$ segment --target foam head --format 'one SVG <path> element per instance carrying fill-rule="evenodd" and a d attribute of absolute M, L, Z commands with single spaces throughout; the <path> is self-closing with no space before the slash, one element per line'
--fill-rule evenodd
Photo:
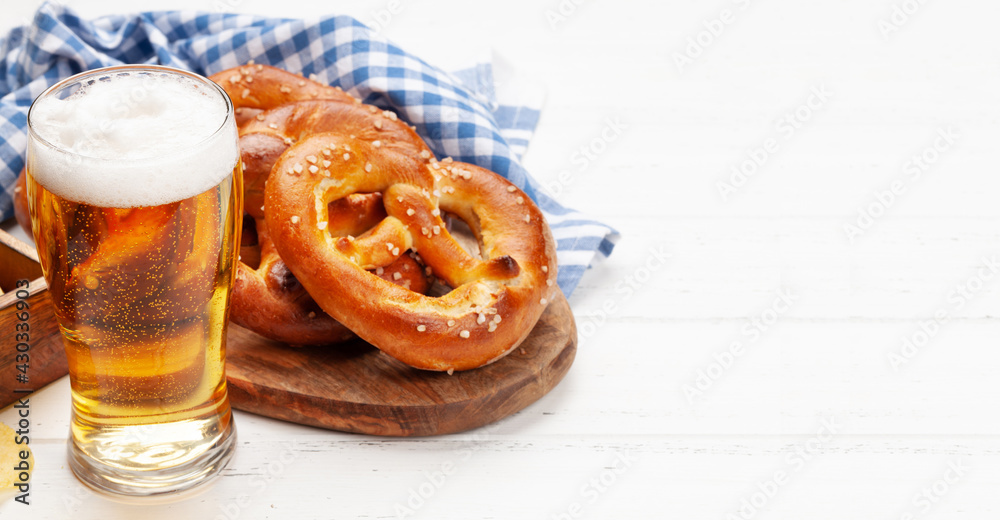
<path fill-rule="evenodd" d="M 30 111 L 29 125 L 36 138 L 29 139 L 29 170 L 34 179 L 52 192 L 66 199 L 106 207 L 130 207 L 158 205 L 185 199 L 208 190 L 230 175 L 239 158 L 236 126 L 226 94 L 209 81 L 177 72 L 154 69 L 132 69 L 102 72 L 64 83 L 62 93 L 57 88 L 36 100 Z"/>

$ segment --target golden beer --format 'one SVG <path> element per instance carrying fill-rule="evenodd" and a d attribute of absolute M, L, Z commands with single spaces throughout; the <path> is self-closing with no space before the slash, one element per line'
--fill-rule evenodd
<path fill-rule="evenodd" d="M 242 211 L 242 180 L 231 105 L 219 88 L 200 78 L 166 68 L 128 66 L 89 73 L 66 82 L 84 86 L 62 99 L 78 104 L 91 102 L 114 115 L 104 127 L 53 143 L 46 139 L 45 125 L 60 129 L 73 115 L 58 101 L 32 106 L 27 173 L 27 190 L 36 245 L 66 349 L 72 386 L 73 420 L 71 424 L 70 463 L 77 476 L 91 487 L 123 495 L 154 495 L 184 490 L 217 473 L 230 458 L 235 436 L 227 394 L 224 365 L 229 298 L 236 266 Z M 142 103 L 159 103 L 185 96 L 188 86 L 226 108 L 222 120 L 203 124 L 203 136 L 170 135 L 178 141 L 155 146 L 152 152 L 123 151 L 123 145 L 146 146 L 133 138 L 140 130 L 120 121 L 122 111 L 114 103 L 130 101 L 136 125 L 179 124 L 178 114 L 161 121 Z M 101 81 L 113 84 L 120 92 L 103 93 Z M 74 131 L 91 123 L 80 120 L 71 127 Z M 204 115 L 204 106 L 193 109 Z"/>
<path fill-rule="evenodd" d="M 160 423 L 218 414 L 225 409 L 225 391 L 223 339 L 226 329 L 228 291 L 233 273 L 235 215 L 239 214 L 233 192 L 237 172 L 209 191 L 183 201 L 152 207 L 128 208 L 103 208 L 63 199 L 38 184 L 28 170 L 28 192 L 39 230 L 56 230 L 37 233 L 36 242 L 54 306 L 65 337 L 76 416 L 96 426 L 122 421 L 126 424 Z M 73 431 L 78 441 L 88 432 Z"/>

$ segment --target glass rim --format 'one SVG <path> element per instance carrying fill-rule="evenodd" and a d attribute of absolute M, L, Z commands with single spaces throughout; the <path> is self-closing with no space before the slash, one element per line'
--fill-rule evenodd
<path fill-rule="evenodd" d="M 187 70 L 162 65 L 150 64 L 125 64 L 121 65 L 96 68 L 81 72 L 61 80 L 49 87 L 33 100 L 26 117 L 28 134 L 28 139 L 64 155 L 96 161 L 113 161 L 113 159 L 94 157 L 69 150 L 62 146 L 54 144 L 43 137 L 34 129 L 32 122 L 32 113 L 39 100 L 53 95 L 57 92 L 73 84 L 81 83 L 87 79 L 96 76 L 104 76 L 120 72 L 154 72 L 184 76 L 211 88 L 220 95 L 226 106 L 226 114 L 218 128 L 206 135 L 204 139 L 187 146 L 192 148 L 201 147 L 225 131 L 231 120 L 235 126 L 235 112 L 233 103 L 227 92 L 218 84 L 207 77 Z M 171 156 L 174 152 L 166 152 L 161 154 L 138 158 L 136 160 L 147 161 Z"/>

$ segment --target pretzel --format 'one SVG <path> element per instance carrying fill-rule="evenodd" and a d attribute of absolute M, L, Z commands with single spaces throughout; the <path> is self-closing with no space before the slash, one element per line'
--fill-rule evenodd
<path fill-rule="evenodd" d="M 266 222 L 282 258 L 325 311 L 383 352 L 415 368 L 443 371 L 466 370 L 489 364 L 513 350 L 529 333 L 555 291 L 556 266 L 555 241 L 540 211 L 520 189 L 496 174 L 473 165 L 433 160 L 429 153 L 415 153 L 373 138 L 374 129 L 385 130 L 386 120 L 396 123 L 394 114 L 371 112 L 364 119 L 345 121 L 342 126 L 311 128 L 296 116 L 307 102 L 265 114 L 265 121 L 249 123 L 270 127 L 274 138 L 299 141 L 276 161 L 265 190 Z M 388 216 L 361 237 L 345 236 L 330 230 L 328 204 L 353 194 L 382 192 Z M 441 297 L 429 297 L 386 282 L 366 270 L 393 262 L 408 250 L 417 251 L 429 267 L 454 289 Z M 479 239 L 483 260 L 472 257 L 461 248 L 445 227 L 441 211 L 453 213 L 467 223 Z"/>
<path fill-rule="evenodd" d="M 256 246 L 241 247 L 241 255 L 247 259 L 238 263 L 232 296 L 230 317 L 232 321 L 270 339 L 294 345 L 339 343 L 354 336 L 349 330 L 321 310 L 285 265 L 273 246 L 264 219 L 264 185 L 275 161 L 292 143 L 291 139 L 276 139 L 269 135 L 260 133 L 260 124 L 269 112 L 258 110 L 254 117 L 246 119 L 241 126 L 240 148 L 244 169 L 244 206 L 257 231 Z M 245 89 L 246 98 L 234 99 L 234 104 L 249 103 L 255 110 L 266 108 L 270 104 L 313 95 L 330 98 L 315 102 L 327 108 L 326 112 L 315 112 L 313 122 L 320 126 L 340 124 L 344 119 L 343 114 L 369 113 L 370 109 L 363 106 L 354 98 L 337 89 L 332 89 L 270 67 L 248 66 L 234 71 L 225 71 L 212 77 L 221 80 L 233 90 Z M 342 215 L 337 227 L 345 234 L 359 234 L 385 216 L 380 197 L 375 194 L 332 207 L 331 212 Z M 419 292 L 425 292 L 429 287 L 423 268 L 411 257 L 403 257 L 393 264 L 378 268 L 376 275 Z M 403 124 L 394 136 L 414 149 L 424 146 L 422 140 Z M 302 88 L 284 88 L 288 91 L 274 99 L 274 86 L 291 80 Z M 291 109 L 278 109 L 284 115 Z M 244 233 L 245 238 L 252 239 L 249 233 Z"/>
<path fill-rule="evenodd" d="M 352 333 L 321 310 L 297 281 L 274 250 L 263 219 L 263 188 L 275 160 L 289 146 L 284 143 L 260 142 L 252 135 L 240 139 L 241 158 L 244 168 L 244 228 L 230 305 L 230 320 L 270 339 L 294 345 L 325 344 L 341 342 L 353 337 Z M 226 91 L 233 103 L 237 124 L 241 130 L 264 111 L 291 102 L 308 99 L 330 99 L 355 105 L 359 101 L 337 88 L 329 87 L 280 69 L 253 63 L 215 73 L 210 78 Z"/>
<path fill-rule="evenodd" d="M 231 319 L 236 323 L 271 339 L 293 345 L 329 344 L 345 341 L 355 336 L 351 331 L 325 313 L 314 301 L 281 259 L 268 235 L 265 219 L 261 217 L 245 221 L 241 253 L 242 258 L 237 268 L 231 303 Z M 375 193 L 338 201 L 340 208 L 330 210 L 342 217 L 333 224 L 343 233 L 353 232 L 382 218 L 386 214 L 381 206 L 381 197 Z M 389 282 L 398 283 L 415 291 L 426 292 L 429 287 L 421 266 L 411 256 L 403 256 L 387 268 L 377 270 L 376 275 Z"/>
<path fill-rule="evenodd" d="M 312 99 L 326 99 L 340 101 L 346 103 L 361 103 L 359 100 L 342 91 L 339 87 L 330 87 L 278 68 L 251 62 L 246 65 L 221 71 L 208 78 L 220 85 L 227 93 L 233 102 L 237 125 L 241 127 L 262 112 L 291 102 Z"/>

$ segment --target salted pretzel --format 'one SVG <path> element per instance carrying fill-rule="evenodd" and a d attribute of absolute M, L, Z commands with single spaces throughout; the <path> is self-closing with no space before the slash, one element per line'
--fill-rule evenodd
<path fill-rule="evenodd" d="M 246 223 L 240 255 L 244 257 L 238 265 L 231 302 L 231 319 L 236 323 L 271 339 L 294 345 L 330 344 L 345 341 L 355 336 L 350 330 L 324 312 L 288 268 L 277 252 L 268 234 L 266 220 L 261 216 Z M 342 233 L 359 233 L 385 216 L 380 195 L 368 194 L 343 199 L 332 205 L 331 212 L 339 216 L 332 225 Z M 396 283 L 422 293 L 427 291 L 429 284 L 420 264 L 411 256 L 403 256 L 389 266 L 377 270 L 376 275 L 391 283 Z"/>
<path fill-rule="evenodd" d="M 280 257 L 272 244 L 264 219 L 263 188 L 274 163 L 293 141 L 289 139 L 274 139 L 260 133 L 256 123 L 264 120 L 265 110 L 275 103 L 279 104 L 304 98 L 323 98 L 322 104 L 336 108 L 318 116 L 327 120 L 321 124 L 337 124 L 344 119 L 331 114 L 368 112 L 356 99 L 335 88 L 326 87 L 272 67 L 249 65 L 216 74 L 213 78 L 229 90 L 236 107 L 256 110 L 252 117 L 245 118 L 240 126 L 240 145 L 244 171 L 244 206 L 256 229 L 256 236 L 245 232 L 241 256 L 237 269 L 231 303 L 231 320 L 270 339 L 296 345 L 337 343 L 353 337 L 352 333 L 317 306 Z M 359 234 L 386 216 L 379 195 L 370 194 L 333 206 L 330 211 L 341 216 L 334 224 L 344 234 Z M 376 269 L 376 275 L 419 292 L 426 292 L 429 286 L 423 267 L 407 255 L 390 265 Z M 410 134 L 397 136 L 415 147 L 424 145 L 419 137 L 407 127 Z"/>
<path fill-rule="evenodd" d="M 291 102 L 312 99 L 324 99 L 340 101 L 346 103 L 361 103 L 359 100 L 342 91 L 339 87 L 331 87 L 275 67 L 251 63 L 246 65 L 221 71 L 208 78 L 220 85 L 227 93 L 233 102 L 237 125 L 241 127 L 262 112 Z"/>
<path fill-rule="evenodd" d="M 517 187 L 496 174 L 473 165 L 434 160 L 431 155 L 388 146 L 374 130 L 385 130 L 385 119 L 395 122 L 394 115 L 371 112 L 367 118 L 349 121 L 349 128 L 312 129 L 297 119 L 295 109 L 268 111 L 264 121 L 249 123 L 270 127 L 273 138 L 297 141 L 275 164 L 266 187 L 267 224 L 282 258 L 325 311 L 383 352 L 415 368 L 446 371 L 476 368 L 500 359 L 524 340 L 555 293 L 556 264 L 555 241 L 539 209 Z M 381 192 L 388 216 L 360 237 L 331 233 L 328 204 L 353 194 Z M 408 250 L 418 252 L 428 266 L 453 289 L 439 298 L 426 296 L 389 283 L 367 271 L 393 262 Z M 450 236 L 441 213 L 449 212 L 467 222 L 479 240 L 482 259 L 472 257 Z"/>
<path fill-rule="evenodd" d="M 360 102 L 338 88 L 330 87 L 274 67 L 253 63 L 215 73 L 210 78 L 226 91 L 233 103 L 237 122 L 241 132 L 240 146 L 244 172 L 244 208 L 246 215 L 240 253 L 230 305 L 230 320 L 273 340 L 295 345 L 339 343 L 354 336 L 351 332 L 320 309 L 287 268 L 273 247 L 264 221 L 263 188 L 271 168 L 279 155 L 289 146 L 285 143 L 260 143 L 253 134 L 243 137 L 243 127 L 266 110 L 291 102 L 309 99 L 328 99 L 353 105 Z"/>

